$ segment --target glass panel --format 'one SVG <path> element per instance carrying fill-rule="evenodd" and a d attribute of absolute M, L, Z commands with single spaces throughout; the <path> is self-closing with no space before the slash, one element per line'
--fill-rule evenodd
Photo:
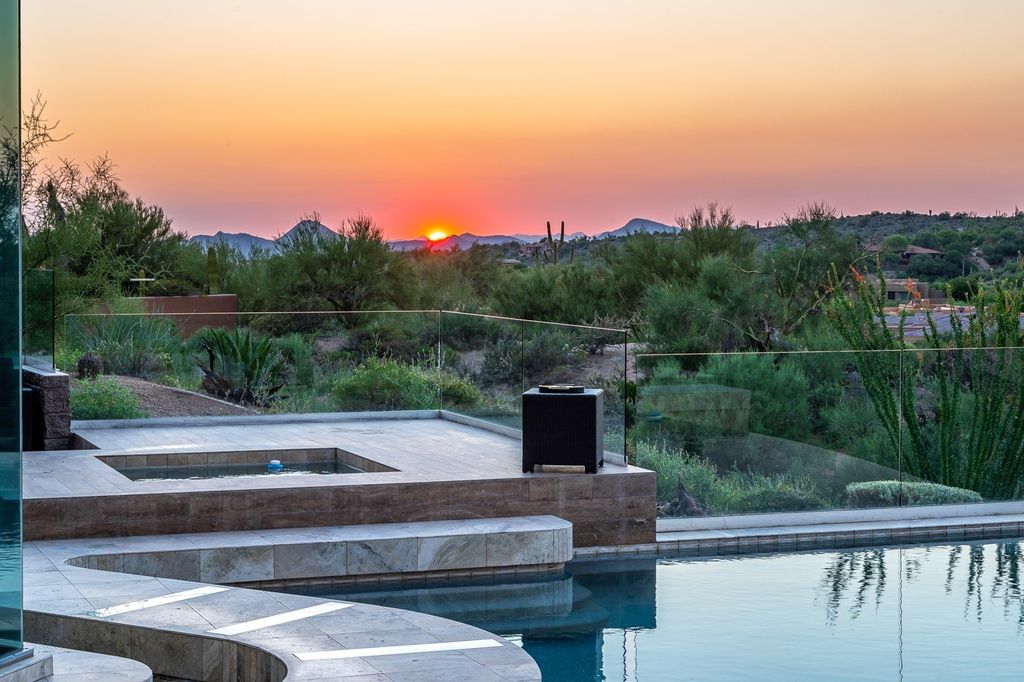
<path fill-rule="evenodd" d="M 902 457 L 904 470 L 910 475 L 903 491 L 905 505 L 957 504 L 1021 499 L 1024 478 L 1024 348 L 978 348 L 941 350 L 908 350 L 903 353 L 903 386 Z"/>
<path fill-rule="evenodd" d="M 523 321 L 448 311 L 441 313 L 441 351 L 444 388 L 442 392 L 442 405 L 445 410 L 493 423 L 518 429 L 521 425 L 520 396 L 524 389 L 523 370 Z"/>
<path fill-rule="evenodd" d="M 24 289 L 23 354 L 25 364 L 47 371 L 54 369 L 54 274 L 52 270 L 27 270 L 24 274 Z"/>
<path fill-rule="evenodd" d="M 21 349 L 20 180 L 19 31 L 19 3 L 15 0 L 0 0 L 0 133 L 3 137 L 0 161 L 0 657 L 22 648 L 21 455 Z"/>
<path fill-rule="evenodd" d="M 637 359 L 637 392 L 633 463 L 657 471 L 659 512 L 663 516 L 693 516 L 804 511 L 898 505 L 900 482 L 898 441 L 889 438 L 879 422 L 886 410 L 898 405 L 899 354 L 824 353 L 639 355 Z M 864 380 L 863 366 L 878 369 L 871 383 Z"/>
<path fill-rule="evenodd" d="M 99 375 L 93 380 L 77 380 L 72 389 L 73 419 L 117 419 L 151 417 L 346 412 L 389 410 L 436 410 L 440 408 L 440 374 L 438 370 L 438 313 L 430 311 L 345 312 L 68 315 L 66 319 L 61 361 L 92 368 Z"/>
<path fill-rule="evenodd" d="M 625 453 L 626 405 L 626 360 L 627 348 L 625 331 L 620 330 L 536 322 L 529 322 L 525 324 L 523 367 L 525 387 L 530 388 L 546 384 L 576 384 L 603 390 L 603 417 L 605 452 L 621 455 Z"/>

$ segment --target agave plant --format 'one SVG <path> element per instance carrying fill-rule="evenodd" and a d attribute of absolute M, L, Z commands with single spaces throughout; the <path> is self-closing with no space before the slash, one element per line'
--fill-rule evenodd
<path fill-rule="evenodd" d="M 212 395 L 242 404 L 266 404 L 281 387 L 280 380 L 285 368 L 285 360 L 275 348 L 270 338 L 256 336 L 247 329 L 221 329 L 207 328 L 200 331 L 194 338 L 197 349 L 206 354 L 206 363 L 197 362 L 204 375 L 201 388 Z"/>

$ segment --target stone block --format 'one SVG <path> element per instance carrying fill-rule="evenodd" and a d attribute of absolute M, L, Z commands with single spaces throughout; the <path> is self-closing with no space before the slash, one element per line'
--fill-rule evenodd
<path fill-rule="evenodd" d="M 347 542 L 324 542 L 312 544 L 282 544 L 274 547 L 274 579 L 279 580 L 339 576 L 346 575 L 347 565 Z"/>
<path fill-rule="evenodd" d="M 348 544 L 347 575 L 357 575 L 412 572 L 417 570 L 418 543 L 416 538 L 401 538 L 395 539 L 356 541 Z"/>
<path fill-rule="evenodd" d="M 254 582 L 274 579 L 274 546 L 258 546 L 256 547 L 232 547 L 220 549 L 208 549 L 200 550 L 200 578 L 201 582 L 226 583 Z"/>
<path fill-rule="evenodd" d="M 44 413 L 43 420 L 44 438 L 70 438 L 70 412 L 66 413 Z"/>
<path fill-rule="evenodd" d="M 134 627 L 131 631 L 131 657 L 148 665 L 156 676 L 164 676 L 173 679 L 198 680 L 203 679 L 203 639 L 191 634 L 180 634 L 162 630 Z"/>
<path fill-rule="evenodd" d="M 186 551 L 163 551 L 123 554 L 123 572 L 141 575 L 182 580 L 200 580 L 200 550 L 190 550 Z"/>
<path fill-rule="evenodd" d="M 61 646 L 128 658 L 132 657 L 131 628 L 126 625 L 83 618 L 65 617 L 63 621 L 63 635 Z"/>
<path fill-rule="evenodd" d="M 554 559 L 554 540 L 552 531 L 537 532 L 533 531 L 506 532 L 487 535 L 487 567 L 496 567 L 519 566 L 525 564 L 534 564 L 557 563 Z"/>
<path fill-rule="evenodd" d="M 475 568 L 486 566 L 487 552 L 486 534 L 478 534 L 419 538 L 418 557 L 417 564 L 419 570 L 441 570 Z"/>

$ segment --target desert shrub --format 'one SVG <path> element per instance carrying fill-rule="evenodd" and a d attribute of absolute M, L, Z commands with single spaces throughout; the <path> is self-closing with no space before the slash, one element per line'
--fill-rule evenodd
<path fill-rule="evenodd" d="M 659 503 L 672 501 L 676 498 L 677 486 L 681 482 L 691 496 L 703 504 L 713 507 L 720 496 L 720 483 L 715 467 L 704 459 L 680 450 L 673 450 L 663 445 L 642 441 L 638 441 L 634 449 L 634 465 L 656 472 L 657 490 L 657 499 Z"/>
<path fill-rule="evenodd" d="M 580 377 L 574 375 L 575 370 L 579 367 L 583 352 L 572 335 L 560 329 L 540 326 L 528 329 L 524 338 L 517 334 L 504 334 L 485 350 L 482 371 L 484 382 L 493 383 L 513 384 L 522 381 L 530 385 L 563 381 L 580 381 Z"/>
<path fill-rule="evenodd" d="M 826 506 L 825 502 L 817 493 L 809 481 L 787 476 L 766 476 L 746 474 L 731 474 L 728 480 L 730 489 L 727 499 L 722 502 L 723 511 L 731 513 L 759 513 L 804 511 L 820 509 Z"/>
<path fill-rule="evenodd" d="M 206 362 L 199 361 L 199 366 L 203 374 L 202 389 L 212 395 L 239 403 L 265 404 L 280 388 L 285 362 L 269 337 L 260 337 L 246 329 L 234 329 L 204 328 L 193 337 L 194 346 Z"/>
<path fill-rule="evenodd" d="M 274 340 L 273 345 L 280 354 L 285 362 L 289 377 L 289 381 L 304 386 L 310 386 L 316 381 L 317 367 L 313 359 L 313 351 L 312 344 L 300 334 L 292 333 Z"/>
<path fill-rule="evenodd" d="M 522 382 L 522 360 L 523 350 L 521 338 L 506 335 L 502 335 L 485 349 L 481 373 L 481 380 L 489 385 L 498 384 L 514 384 Z"/>
<path fill-rule="evenodd" d="M 847 505 L 855 508 L 952 504 L 962 504 L 983 502 L 982 496 L 975 491 L 927 482 L 905 482 L 890 480 L 852 483 L 846 487 Z"/>
<path fill-rule="evenodd" d="M 469 408 L 476 406 L 482 402 L 483 396 L 475 384 L 464 378 L 453 376 L 449 374 L 444 374 L 440 381 L 442 405 L 446 408 L 453 407 Z"/>
<path fill-rule="evenodd" d="M 93 380 L 75 381 L 71 388 L 71 401 L 72 419 L 79 420 L 120 419 L 135 419 L 144 418 L 149 415 L 142 409 L 138 397 L 129 389 L 118 384 L 112 379 L 103 377 Z"/>
<path fill-rule="evenodd" d="M 85 353 L 81 348 L 70 346 L 66 344 L 58 344 L 55 349 L 54 360 L 54 365 L 56 369 L 64 372 L 74 374 L 77 370 L 77 362 Z"/>
<path fill-rule="evenodd" d="M 847 397 L 825 410 L 823 416 L 825 427 L 824 435 L 829 447 L 835 448 L 853 457 L 875 463 L 890 465 L 898 459 L 892 449 L 892 445 L 881 428 L 870 402 L 863 398 Z"/>
<path fill-rule="evenodd" d="M 470 315 L 464 315 L 446 311 L 441 314 L 441 334 L 443 342 L 447 345 L 457 350 L 469 350 L 479 347 L 489 339 L 495 337 L 499 329 L 500 322 L 492 319 Z"/>
<path fill-rule="evenodd" d="M 372 356 L 392 359 L 408 363 L 415 363 L 425 358 L 431 358 L 436 362 L 438 322 L 435 314 L 401 313 L 368 313 L 353 316 L 359 326 L 351 331 L 351 343 L 356 348 L 360 359 Z"/>
<path fill-rule="evenodd" d="M 404 409 L 438 409 L 438 384 L 435 375 L 418 367 L 387 358 L 369 357 L 350 373 L 339 378 L 332 387 L 332 394 L 341 410 Z"/>
<path fill-rule="evenodd" d="M 144 315 L 124 314 L 116 315 L 73 317 L 68 329 L 68 345 L 81 349 L 85 353 L 94 353 L 101 358 L 106 373 L 111 374 L 148 378 L 166 369 L 170 362 L 171 352 L 181 344 L 172 322 L 168 319 Z"/>
<path fill-rule="evenodd" d="M 687 493 L 712 514 L 757 513 L 810 510 L 824 508 L 827 504 L 809 479 L 783 475 L 769 476 L 732 471 L 723 474 L 705 458 L 659 444 L 641 440 L 636 442 L 634 449 L 634 465 L 656 472 L 658 503 L 672 502 L 677 496 L 678 484 L 682 483 Z"/>
<path fill-rule="evenodd" d="M 202 289 L 193 282 L 177 279 L 158 279 L 157 281 L 150 283 L 146 290 L 146 295 L 153 296 L 184 296 L 195 295 L 205 293 Z"/>
<path fill-rule="evenodd" d="M 345 320 L 350 316 L 338 315 L 327 315 L 315 312 L 301 312 L 294 312 L 256 313 L 247 318 L 247 326 L 255 331 L 268 336 L 280 337 L 292 334 L 302 334 L 323 333 L 345 328 Z"/>
<path fill-rule="evenodd" d="M 749 390 L 751 395 L 749 430 L 762 434 L 797 440 L 805 438 L 810 430 L 810 412 L 808 402 L 809 387 L 807 377 L 799 368 L 784 360 L 776 361 L 775 356 L 768 354 L 727 354 L 711 356 L 697 376 L 698 381 Z"/>

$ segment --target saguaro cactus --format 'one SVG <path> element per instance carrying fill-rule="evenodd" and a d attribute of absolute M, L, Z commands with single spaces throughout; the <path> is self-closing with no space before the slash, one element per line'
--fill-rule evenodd
<path fill-rule="evenodd" d="M 217 254 L 213 246 L 208 246 L 206 269 L 208 281 L 208 293 L 211 295 L 219 294 L 220 290 L 219 271 Z"/>
<path fill-rule="evenodd" d="M 560 235 L 557 241 L 553 238 L 551 222 L 547 221 L 546 225 L 548 249 L 548 253 L 545 254 L 553 264 L 559 264 L 561 259 L 561 254 L 565 241 L 565 222 L 561 220 Z"/>

